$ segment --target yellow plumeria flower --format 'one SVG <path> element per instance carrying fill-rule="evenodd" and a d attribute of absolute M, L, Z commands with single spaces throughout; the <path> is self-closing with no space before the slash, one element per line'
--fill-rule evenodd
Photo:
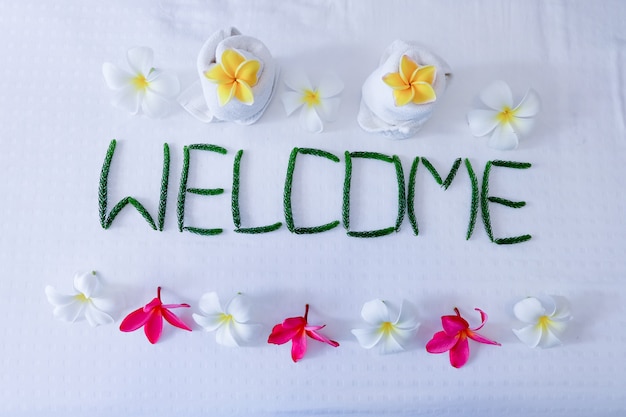
<path fill-rule="evenodd" d="M 403 55 L 400 62 L 399 72 L 395 73 L 389 73 L 383 77 L 383 81 L 392 88 L 396 106 L 400 107 L 410 103 L 419 104 L 430 103 L 436 101 L 436 94 L 432 85 L 436 76 L 436 67 L 429 65 L 420 67 L 417 63 L 410 59 L 407 55 Z"/>
<path fill-rule="evenodd" d="M 252 89 L 258 82 L 258 72 L 260 68 L 260 62 L 256 60 L 247 60 L 243 55 L 232 49 L 228 49 L 223 52 L 220 63 L 217 63 L 203 74 L 212 82 L 218 84 L 217 91 L 220 106 L 224 106 L 234 97 L 241 102 L 247 105 L 254 104 L 254 95 Z"/>

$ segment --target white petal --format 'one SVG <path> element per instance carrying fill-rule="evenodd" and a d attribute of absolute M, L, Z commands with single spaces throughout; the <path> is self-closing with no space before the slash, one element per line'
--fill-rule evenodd
<path fill-rule="evenodd" d="M 116 310 L 118 306 L 115 299 L 112 297 L 106 297 L 101 296 L 97 297 L 91 297 L 90 300 L 93 305 L 98 309 L 104 312 L 111 312 Z"/>
<path fill-rule="evenodd" d="M 229 303 L 226 308 L 226 314 L 232 315 L 234 320 L 240 323 L 244 323 L 250 320 L 250 310 L 248 301 L 246 297 L 240 294 L 238 294 L 233 297 Z"/>
<path fill-rule="evenodd" d="M 62 306 L 67 305 L 76 301 L 75 295 L 68 295 L 59 293 L 56 289 L 51 286 L 46 286 L 45 291 L 48 300 L 51 305 L 56 306 Z"/>
<path fill-rule="evenodd" d="M 231 322 L 227 322 L 217 330 L 216 335 L 216 342 L 222 345 L 231 347 L 235 347 L 240 346 L 238 342 L 233 336 L 231 329 Z"/>
<path fill-rule="evenodd" d="M 202 327 L 207 331 L 214 331 L 219 328 L 224 324 L 223 318 L 221 314 L 211 315 L 205 316 L 194 313 L 192 316 L 195 322 Z"/>
<path fill-rule="evenodd" d="M 351 331 L 357 339 L 360 345 L 365 349 L 369 349 L 373 347 L 379 342 L 383 335 L 378 328 L 370 328 L 366 329 L 355 329 L 351 330 Z"/>
<path fill-rule="evenodd" d="M 529 89 L 524 97 L 516 108 L 515 111 L 515 115 L 522 118 L 533 117 L 537 115 L 540 109 L 540 99 L 538 94 L 533 90 Z"/>
<path fill-rule="evenodd" d="M 79 292 L 85 295 L 85 297 L 90 298 L 95 292 L 98 285 L 98 280 L 96 276 L 95 272 L 87 272 L 89 273 L 79 274 L 75 275 L 74 280 L 74 288 Z"/>
<path fill-rule="evenodd" d="M 142 105 L 142 110 L 147 117 L 154 118 L 160 118 L 166 115 L 170 110 L 172 105 L 171 101 L 158 94 L 152 92 L 148 90 L 145 95 Z"/>
<path fill-rule="evenodd" d="M 361 312 L 363 319 L 367 322 L 373 325 L 378 327 L 383 323 L 391 321 L 388 307 L 383 301 L 379 299 L 375 299 L 367 302 L 363 305 Z"/>
<path fill-rule="evenodd" d="M 148 90 L 167 98 L 175 97 L 180 92 L 180 84 L 178 78 L 176 75 L 158 70 L 153 70 L 147 78 L 148 84 L 149 82 Z"/>
<path fill-rule="evenodd" d="M 493 110 L 500 111 L 505 107 L 513 108 L 513 99 L 510 87 L 504 81 L 495 81 L 486 88 L 480 93 L 480 98 L 482 102 Z"/>
<path fill-rule="evenodd" d="M 318 91 L 321 98 L 326 98 L 333 97 L 341 93 L 344 89 L 344 85 L 342 81 L 334 74 L 330 74 L 321 79 L 318 87 Z"/>
<path fill-rule="evenodd" d="M 337 97 L 333 98 L 328 98 L 322 99 L 318 108 L 321 118 L 326 121 L 335 121 L 338 116 L 338 111 L 341 100 Z"/>
<path fill-rule="evenodd" d="M 567 321 L 572 319 L 569 303 L 564 297 L 554 296 L 555 306 L 555 310 L 552 316 L 551 315 L 551 320 L 556 321 Z"/>
<path fill-rule="evenodd" d="M 476 109 L 468 112 L 467 118 L 472 135 L 476 137 L 482 137 L 493 131 L 499 123 L 497 117 L 498 111 L 488 110 Z"/>
<path fill-rule="evenodd" d="M 395 330 L 399 332 L 404 331 L 408 331 L 413 332 L 418 328 L 420 323 L 417 320 L 415 311 L 414 306 L 410 303 L 403 300 L 400 308 L 400 312 L 397 319 L 394 323 Z"/>
<path fill-rule="evenodd" d="M 302 94 L 297 92 L 292 91 L 288 91 L 283 93 L 281 100 L 288 116 L 290 115 L 297 109 L 303 105 Z"/>
<path fill-rule="evenodd" d="M 286 74 L 285 73 L 284 82 L 290 89 L 301 93 L 305 90 L 313 90 L 312 84 L 306 74 L 296 71 Z"/>
<path fill-rule="evenodd" d="M 137 114 L 140 108 L 143 94 L 129 84 L 118 91 L 115 95 L 111 103 L 116 107 L 131 113 L 132 114 Z"/>
<path fill-rule="evenodd" d="M 512 121 L 512 126 L 516 133 L 520 136 L 525 136 L 531 132 L 533 128 L 535 123 L 535 119 L 531 118 L 526 118 L 514 117 Z"/>
<path fill-rule="evenodd" d="M 487 144 L 491 148 L 499 150 L 511 150 L 516 148 L 518 144 L 518 139 L 517 135 L 509 123 L 505 123 L 503 124 L 499 124 L 493 132 L 490 137 Z"/>
<path fill-rule="evenodd" d="M 101 311 L 92 304 L 88 303 L 85 307 L 85 317 L 89 324 L 93 327 L 100 325 L 109 324 L 113 322 L 113 318 L 109 315 L 102 311 Z"/>
<path fill-rule="evenodd" d="M 530 324 L 536 324 L 542 316 L 546 315 L 546 311 L 540 300 L 534 297 L 530 297 L 523 299 L 516 303 L 513 308 L 513 312 L 516 318 L 521 321 Z"/>
<path fill-rule="evenodd" d="M 86 303 L 81 302 L 77 300 L 75 302 L 61 306 L 56 307 L 53 312 L 55 318 L 65 321 L 74 322 L 82 318 L 84 310 Z"/>
<path fill-rule="evenodd" d="M 541 341 L 542 335 L 541 326 L 530 325 L 518 330 L 513 329 L 513 331 L 520 341 L 521 341 L 528 346 L 533 348 L 538 346 L 539 342 Z"/>
<path fill-rule="evenodd" d="M 319 116 L 313 107 L 305 106 L 301 110 L 299 119 L 302 127 L 306 130 L 313 133 L 319 133 L 323 131 L 323 123 Z"/>
<path fill-rule="evenodd" d="M 223 312 L 218 296 L 216 292 L 210 292 L 202 295 L 198 303 L 199 309 L 208 315 L 222 314 Z"/>
<path fill-rule="evenodd" d="M 106 83 L 108 87 L 115 90 L 120 89 L 128 85 L 133 77 L 132 75 L 125 71 L 121 70 L 114 65 L 110 63 L 104 63 L 102 69 L 104 78 Z"/>
<path fill-rule="evenodd" d="M 381 354 L 386 354 L 395 353 L 405 350 L 398 342 L 395 338 L 393 334 L 390 334 L 382 339 L 381 350 L 380 349 Z"/>
<path fill-rule="evenodd" d="M 541 340 L 539 343 L 539 347 L 544 348 L 550 348 L 558 346 L 562 344 L 562 343 L 559 339 L 552 331 L 548 329 L 547 331 L 543 332 Z"/>
<path fill-rule="evenodd" d="M 232 321 L 230 325 L 231 332 L 234 338 L 240 345 L 248 343 L 253 337 L 256 332 L 260 326 L 256 324 L 239 323 L 234 321 Z"/>
<path fill-rule="evenodd" d="M 568 324 L 567 321 L 555 321 L 551 319 L 548 323 L 548 330 L 554 334 L 559 335 L 563 333 L 567 327 Z"/>
<path fill-rule="evenodd" d="M 148 74 L 152 66 L 153 60 L 153 52 L 151 48 L 145 47 L 136 47 L 128 50 L 127 55 L 128 63 L 132 70 L 136 73 L 140 73 L 144 75 Z"/>

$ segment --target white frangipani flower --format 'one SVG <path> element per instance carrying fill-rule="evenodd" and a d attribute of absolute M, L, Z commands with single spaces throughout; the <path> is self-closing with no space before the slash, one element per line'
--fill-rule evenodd
<path fill-rule="evenodd" d="M 318 133 L 322 132 L 324 127 L 323 121 L 332 121 L 336 119 L 340 101 L 339 95 L 343 90 L 344 86 L 341 80 L 335 75 L 328 75 L 322 78 L 317 88 L 312 85 L 309 79 L 305 74 L 299 73 L 294 73 L 285 77 L 285 83 L 287 87 L 294 91 L 287 91 L 283 93 L 282 100 L 285 109 L 288 116 L 301 107 L 300 116 L 300 123 L 308 132 Z"/>
<path fill-rule="evenodd" d="M 516 336 L 524 343 L 530 347 L 550 348 L 561 344 L 559 337 L 566 327 L 568 321 L 572 318 L 567 300 L 562 297 L 557 297 L 545 296 L 540 298 L 530 297 L 524 299 L 515 304 L 513 311 L 516 318 L 529 325 L 520 329 L 512 329 Z"/>
<path fill-rule="evenodd" d="M 364 304 L 361 312 L 362 318 L 371 326 L 364 329 L 353 329 L 352 332 L 356 337 L 360 345 L 364 348 L 369 349 L 380 344 L 380 352 L 384 354 L 398 352 L 404 350 L 404 345 L 415 333 L 419 325 L 410 304 L 404 301 L 402 302 L 399 313 L 396 319 L 392 319 L 392 315 L 386 303 L 379 299 L 375 299 Z"/>
<path fill-rule="evenodd" d="M 528 134 L 534 125 L 534 118 L 540 110 L 540 100 L 538 94 L 533 90 L 529 89 L 523 99 L 515 107 L 510 87 L 504 81 L 495 81 L 480 93 L 479 98 L 488 109 L 472 109 L 467 116 L 469 125 L 473 135 L 477 137 L 485 136 L 492 133 L 487 143 L 489 147 L 500 150 L 508 150 L 515 149 L 518 145 L 519 137 Z"/>
<path fill-rule="evenodd" d="M 73 322 L 86 319 L 91 326 L 95 327 L 99 325 L 112 323 L 113 319 L 109 313 L 114 310 L 115 306 L 113 300 L 105 295 L 100 285 L 95 272 L 74 275 L 74 287 L 75 293 L 67 295 L 59 292 L 51 286 L 46 286 L 45 291 L 48 301 L 55 307 L 53 313 L 56 318 L 64 321 Z"/>
<path fill-rule="evenodd" d="M 203 314 L 193 314 L 193 319 L 207 331 L 216 331 L 216 340 L 219 344 L 232 347 L 236 347 L 249 342 L 253 336 L 258 325 L 253 323 L 248 323 L 250 317 L 249 308 L 246 297 L 239 293 L 233 297 L 227 305 L 225 309 L 222 309 L 217 293 L 211 292 L 203 295 L 199 302 L 199 308 Z"/>
<path fill-rule="evenodd" d="M 121 69 L 110 63 L 104 63 L 102 68 L 105 81 L 110 89 L 117 91 L 112 101 L 113 105 L 132 114 L 137 114 L 140 110 L 150 118 L 161 118 L 170 110 L 171 102 L 179 92 L 180 86 L 178 78 L 174 75 L 152 67 L 153 57 L 153 51 L 146 47 L 137 47 L 128 50 L 127 56 L 130 72 Z"/>

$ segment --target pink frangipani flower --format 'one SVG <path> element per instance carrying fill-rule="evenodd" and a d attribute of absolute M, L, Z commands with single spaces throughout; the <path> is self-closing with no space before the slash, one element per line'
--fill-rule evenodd
<path fill-rule="evenodd" d="M 456 368 L 460 368 L 468 361 L 470 352 L 468 338 L 481 343 L 501 346 L 500 344 L 475 333 L 483 327 L 488 318 L 487 314 L 478 308 L 474 309 L 479 312 L 481 316 L 481 325 L 471 330 L 468 323 L 460 314 L 458 308 L 454 308 L 456 315 L 441 316 L 443 331 L 437 332 L 427 344 L 425 349 L 430 353 L 443 353 L 449 351 L 449 356 L 451 365 Z"/>
<path fill-rule="evenodd" d="M 317 331 L 325 327 L 325 325 L 317 326 L 308 325 L 307 318 L 310 305 L 306 304 L 305 313 L 303 317 L 293 317 L 285 319 L 283 323 L 275 325 L 268 339 L 268 343 L 280 345 L 286 343 L 291 340 L 292 342 L 291 356 L 293 361 L 296 362 L 304 357 L 307 349 L 307 336 L 335 347 L 339 346 L 338 342 L 329 339 L 319 334 Z"/>
<path fill-rule="evenodd" d="M 190 304 L 162 304 L 161 297 L 161 287 L 157 288 L 157 297 L 144 306 L 130 313 L 122 322 L 119 329 L 124 332 L 131 332 L 136 330 L 143 326 L 145 334 L 152 345 L 157 342 L 161 336 L 163 325 L 163 319 L 174 326 L 184 330 L 193 331 L 173 313 L 168 309 L 183 307 L 189 308 Z"/>

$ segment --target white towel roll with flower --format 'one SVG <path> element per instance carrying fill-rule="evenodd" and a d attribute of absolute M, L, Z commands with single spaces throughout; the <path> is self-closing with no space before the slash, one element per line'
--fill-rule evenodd
<path fill-rule="evenodd" d="M 256 38 L 242 35 L 235 27 L 215 32 L 206 42 L 201 49 L 197 61 L 197 65 L 200 81 L 189 88 L 179 97 L 180 104 L 194 116 L 204 122 L 227 121 L 245 125 L 253 124 L 261 117 L 272 97 L 278 76 L 278 70 L 271 54 L 265 45 Z"/>
<path fill-rule="evenodd" d="M 362 97 L 358 120 L 361 127 L 366 131 L 380 133 L 394 139 L 404 139 L 415 135 L 430 117 L 437 102 L 445 90 L 451 76 L 451 70 L 445 61 L 419 44 L 396 40 L 386 50 L 381 58 L 379 67 L 367 78 L 362 88 Z"/>

